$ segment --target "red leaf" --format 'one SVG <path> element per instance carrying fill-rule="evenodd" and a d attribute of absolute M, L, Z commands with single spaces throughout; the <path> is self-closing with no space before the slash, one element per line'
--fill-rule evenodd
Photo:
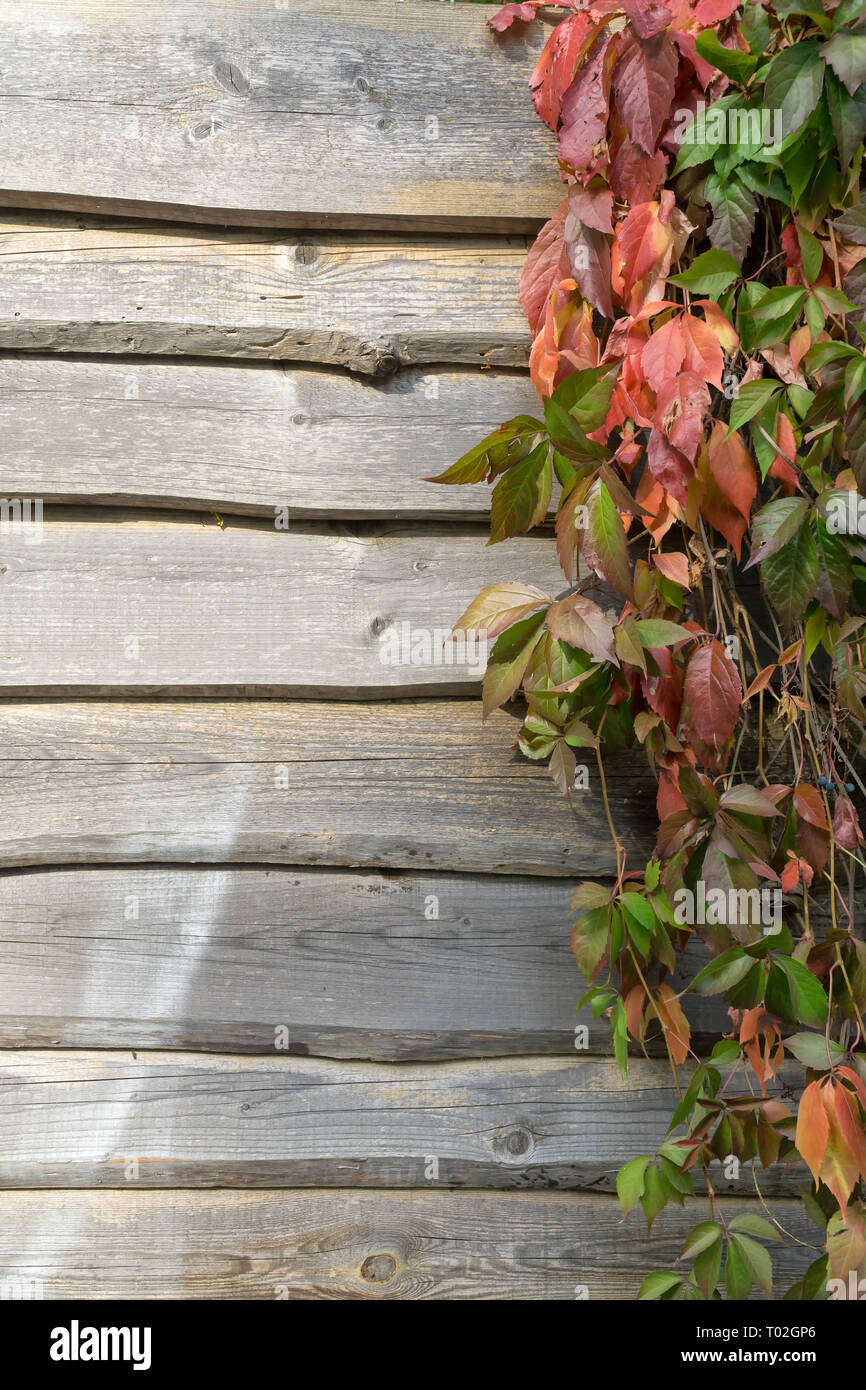
<path fill-rule="evenodd" d="M 543 50 L 530 80 L 535 106 L 540 117 L 552 130 L 556 130 L 560 119 L 563 94 L 572 82 L 581 53 L 597 32 L 598 27 L 586 14 L 582 13 L 567 18 L 554 29 Z"/>
<path fill-rule="evenodd" d="M 606 235 L 613 235 L 614 231 L 612 222 L 613 204 L 613 195 L 607 187 L 585 188 L 579 184 L 574 184 L 570 187 L 568 200 L 570 212 L 584 225 Z"/>
<path fill-rule="evenodd" d="M 648 38 L 633 38 L 625 44 L 613 72 L 613 84 L 618 109 L 631 139 L 650 157 L 655 151 L 660 134 L 669 117 L 674 95 L 679 62 L 673 43 L 667 33 Z"/>
<path fill-rule="evenodd" d="M 814 1081 L 805 1088 L 799 1103 L 795 1144 L 817 1183 L 826 1150 L 829 1133 L 829 1123 L 824 1104 L 820 1082 Z"/>
<path fill-rule="evenodd" d="M 684 315 L 676 315 L 654 331 L 644 347 L 641 356 L 641 365 L 647 381 L 654 391 L 658 391 L 682 369 L 686 351 L 685 338 L 682 327 L 682 319 Z"/>
<path fill-rule="evenodd" d="M 567 198 L 560 205 L 539 233 L 528 254 L 520 280 L 519 295 L 521 305 L 530 325 L 533 335 L 537 332 L 543 317 L 549 295 L 568 273 L 564 241 L 564 231 L 569 205 Z"/>
<path fill-rule="evenodd" d="M 688 483 L 694 475 L 694 470 L 689 460 L 674 447 L 660 430 L 654 429 L 650 435 L 647 450 L 647 463 L 652 476 L 678 501 L 685 507 L 687 500 L 687 491 Z"/>
<path fill-rule="evenodd" d="M 793 804 L 798 815 L 809 824 L 815 827 L 826 831 L 828 827 L 826 811 L 823 800 L 817 788 L 807 783 L 800 782 L 795 786 L 793 796 Z"/>
<path fill-rule="evenodd" d="M 684 314 L 682 326 L 686 345 L 684 368 L 692 371 L 722 390 L 722 376 L 724 368 L 723 352 L 716 333 L 708 323 L 690 314 Z"/>
<path fill-rule="evenodd" d="M 695 18 L 701 26 L 710 26 L 729 18 L 739 6 L 742 0 L 700 0 L 695 9 Z"/>
<path fill-rule="evenodd" d="M 605 165 L 608 153 L 606 137 L 611 75 L 615 52 L 612 38 L 608 37 L 602 41 L 578 72 L 562 99 L 562 125 L 560 133 L 560 153 L 562 158 L 576 170 L 585 171 Z"/>
<path fill-rule="evenodd" d="M 625 294 L 629 294 L 636 283 L 646 277 L 673 246 L 673 236 L 670 226 L 660 220 L 660 202 L 650 201 L 632 208 L 616 229 L 616 242 L 620 256 Z"/>
<path fill-rule="evenodd" d="M 673 22 L 673 15 L 668 6 L 655 0 L 622 0 L 622 6 L 631 21 L 632 28 L 639 37 L 645 39 L 660 33 Z"/>
<path fill-rule="evenodd" d="M 795 487 L 801 490 L 799 476 L 782 455 L 793 461 L 796 457 L 797 447 L 792 425 L 782 410 L 778 416 L 775 431 L 775 442 L 781 452 L 777 454 L 769 470 L 771 476 L 782 482 L 788 495 Z"/>
<path fill-rule="evenodd" d="M 671 729 L 675 730 L 679 722 L 682 702 L 682 691 L 679 671 L 669 650 L 660 649 L 653 652 L 653 656 L 661 672 L 659 676 L 648 675 L 641 678 L 641 685 L 645 698 L 651 709 L 661 717 Z"/>
<path fill-rule="evenodd" d="M 528 22 L 534 19 L 536 10 L 539 0 L 535 0 L 534 4 L 528 0 L 523 3 L 508 3 L 494 16 L 488 20 L 489 26 L 497 32 L 504 32 L 516 21 Z"/>
<path fill-rule="evenodd" d="M 671 581 L 687 589 L 690 587 L 689 564 L 687 556 L 681 552 L 671 552 L 663 553 L 657 550 L 653 555 L 653 561 L 657 569 Z"/>
<path fill-rule="evenodd" d="M 710 644 L 694 651 L 687 668 L 684 686 L 684 697 L 688 704 L 692 722 L 700 738 L 711 747 L 717 749 L 724 743 L 734 728 L 742 701 L 742 686 L 737 668 L 719 641 L 714 639 Z"/>
<path fill-rule="evenodd" d="M 606 318 L 614 318 L 614 311 L 610 293 L 611 274 L 610 243 L 602 233 L 582 223 L 570 212 L 566 221 L 565 240 L 570 269 L 582 297 L 587 300 Z"/>
<path fill-rule="evenodd" d="M 781 890 L 786 893 L 790 892 L 798 885 L 800 876 L 799 869 L 799 863 L 795 855 L 788 860 L 782 871 L 781 878 Z"/>
<path fill-rule="evenodd" d="M 710 403 L 709 389 L 703 379 L 688 371 L 684 371 L 662 385 L 657 394 L 657 410 L 655 422 L 664 432 L 671 444 L 694 463 L 703 439 L 705 414 L 709 411 Z"/>
<path fill-rule="evenodd" d="M 614 650 L 614 636 L 611 624 L 599 606 L 583 595 L 573 594 L 552 604 L 546 615 L 546 623 L 553 636 L 588 653 L 597 659 L 619 665 Z"/>
<path fill-rule="evenodd" d="M 755 467 L 743 443 L 741 436 L 736 432 L 728 437 L 725 424 L 717 420 L 710 438 L 708 453 L 710 470 L 720 490 L 736 508 L 744 520 L 748 521 L 757 492 L 757 481 Z"/>
<path fill-rule="evenodd" d="M 629 139 L 625 139 L 620 145 L 607 172 L 611 187 L 617 198 L 632 205 L 648 201 L 654 198 L 664 181 L 667 165 L 665 155 L 660 151 L 649 157 Z"/>
<path fill-rule="evenodd" d="M 858 848 L 864 844 L 864 840 L 856 812 L 849 798 L 840 793 L 837 797 L 833 818 L 833 833 L 837 845 L 856 854 Z"/>

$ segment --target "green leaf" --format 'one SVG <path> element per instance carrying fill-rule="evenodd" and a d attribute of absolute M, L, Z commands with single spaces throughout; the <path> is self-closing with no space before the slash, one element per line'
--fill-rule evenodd
<path fill-rule="evenodd" d="M 753 967 L 753 962 L 739 946 L 714 959 L 696 975 L 689 988 L 699 994 L 711 994 L 720 993 L 738 984 Z"/>
<path fill-rule="evenodd" d="M 626 534 L 619 512 L 607 488 L 600 480 L 596 479 L 586 495 L 587 525 L 582 539 L 581 553 L 587 564 L 618 593 L 627 598 L 632 598 L 632 583 Z"/>
<path fill-rule="evenodd" d="M 819 558 L 824 572 L 818 591 L 818 598 L 829 613 L 840 622 L 844 618 L 851 592 L 854 575 L 851 560 L 845 548 L 836 535 L 830 533 L 824 520 L 818 516 L 816 523 L 816 529 Z"/>
<path fill-rule="evenodd" d="M 826 312 L 835 315 L 844 315 L 851 312 L 855 312 L 856 308 L 842 291 L 830 286 L 815 286 L 814 293 Z"/>
<path fill-rule="evenodd" d="M 779 286 L 771 289 L 761 296 L 757 303 L 745 312 L 755 320 L 775 320 L 787 314 L 792 310 L 800 310 L 805 300 L 807 291 L 801 287 L 791 286 Z"/>
<path fill-rule="evenodd" d="M 519 416 L 506 423 L 463 456 L 440 475 L 424 480 L 437 483 L 458 484 L 476 483 L 484 479 L 490 470 L 500 472 L 518 462 L 533 452 L 544 437 L 544 425 L 539 421 L 529 416 Z"/>
<path fill-rule="evenodd" d="M 624 1216 L 637 1206 L 643 1194 L 645 1183 L 645 1172 L 650 1161 L 650 1156 L 640 1156 L 628 1161 L 618 1172 L 616 1180 L 617 1193 L 623 1212 Z"/>
<path fill-rule="evenodd" d="M 639 1301 L 651 1301 L 658 1300 L 666 1293 L 681 1285 L 681 1276 L 671 1271 L 657 1270 L 649 1274 L 642 1282 L 637 1297 Z"/>
<path fill-rule="evenodd" d="M 709 250 L 696 257 L 686 272 L 668 277 L 670 282 L 696 293 L 717 297 L 741 275 L 739 264 L 723 250 Z"/>
<path fill-rule="evenodd" d="M 769 110 L 780 110 L 783 133 L 787 136 L 799 130 L 817 107 L 822 90 L 825 69 L 817 40 L 802 40 L 775 55 L 770 64 L 764 84 L 763 103 Z"/>
<path fill-rule="evenodd" d="M 708 175 L 704 184 L 704 194 L 713 212 L 713 221 L 709 230 L 709 238 L 712 246 L 729 254 L 740 265 L 749 248 L 754 228 L 757 205 L 755 195 L 732 176 L 723 181 L 715 172 Z"/>
<path fill-rule="evenodd" d="M 493 544 L 525 532 L 544 521 L 549 506 L 552 488 L 552 463 L 548 445 L 544 442 L 525 459 L 508 470 L 496 485 L 491 496 L 491 535 L 488 544 Z"/>
<path fill-rule="evenodd" d="M 626 1083 L 628 1069 L 628 1054 L 627 1027 L 625 1010 L 622 999 L 618 998 L 611 1014 L 611 1031 L 615 1056 L 624 1085 Z M 643 1206 L 646 1199 L 647 1187 L 641 1200 Z M 651 1168 L 648 1172 L 657 1171 Z"/>
<path fill-rule="evenodd" d="M 733 1243 L 729 1242 L 727 1252 L 725 1274 L 728 1298 L 734 1301 L 745 1300 L 752 1285 L 752 1278 L 742 1257 Z"/>
<path fill-rule="evenodd" d="M 752 1280 L 768 1297 L 772 1297 L 772 1264 L 768 1251 L 749 1235 L 731 1235 L 731 1242 L 739 1253 Z"/>
<path fill-rule="evenodd" d="M 714 1045 L 710 1060 L 720 1065 L 727 1065 L 738 1060 L 740 1055 L 740 1045 L 733 1039 L 721 1039 Z"/>
<path fill-rule="evenodd" d="M 646 1170 L 644 1191 L 641 1198 L 641 1204 L 647 1223 L 649 1232 L 655 1219 L 673 1195 L 673 1190 L 655 1165 L 650 1165 Z"/>
<path fill-rule="evenodd" d="M 565 378 L 555 389 L 550 399 L 573 417 L 584 432 L 591 433 L 603 425 L 620 370 L 620 365 L 607 363 L 601 366 L 578 371 Z"/>
<path fill-rule="evenodd" d="M 817 1028 L 823 1028 L 826 1024 L 829 1008 L 829 1001 L 824 988 L 813 973 L 801 962 L 785 956 L 780 956 L 775 959 L 775 963 L 784 973 L 788 981 L 794 1013 L 798 1021 Z"/>
<path fill-rule="evenodd" d="M 538 639 L 543 629 L 545 615 L 542 611 L 515 624 L 498 638 L 489 657 L 487 669 L 483 682 L 483 714 L 485 718 L 494 710 L 511 698 L 521 683 L 531 660 Z"/>
<path fill-rule="evenodd" d="M 708 29 L 697 36 L 695 46 L 699 56 L 738 83 L 745 84 L 755 71 L 760 61 L 760 57 L 752 53 L 744 53 L 738 50 L 723 47 L 713 29 Z"/>
<path fill-rule="evenodd" d="M 823 263 L 823 249 L 819 241 L 804 227 L 797 223 L 797 234 L 805 276 L 811 285 L 819 277 Z"/>
<path fill-rule="evenodd" d="M 692 1274 L 705 1299 L 711 1300 L 716 1289 L 720 1274 L 723 1248 L 720 1238 L 716 1243 L 712 1244 L 698 1255 L 693 1266 Z"/>
<path fill-rule="evenodd" d="M 866 80 L 866 33 L 838 30 L 822 48 L 821 53 L 827 63 L 852 96 Z"/>
<path fill-rule="evenodd" d="M 579 917 L 572 928 L 571 937 L 571 946 L 577 964 L 587 981 L 591 983 L 608 948 L 610 929 L 610 908 L 606 906 L 590 910 Z"/>
<path fill-rule="evenodd" d="M 730 1225 L 730 1231 L 740 1232 L 767 1240 L 779 1241 L 781 1238 L 776 1228 L 767 1220 L 753 1213 L 745 1212 L 734 1218 Z"/>
<path fill-rule="evenodd" d="M 720 1243 L 722 1238 L 722 1229 L 716 1222 L 702 1222 L 692 1229 L 685 1241 L 679 1255 L 678 1259 L 691 1258 L 695 1257 L 715 1243 Z"/>
<path fill-rule="evenodd" d="M 815 1070 L 826 1070 L 842 1061 L 847 1055 L 844 1049 L 831 1039 L 829 1046 L 829 1058 L 827 1042 L 824 1036 L 816 1033 L 796 1033 L 784 1040 L 784 1046 L 794 1056 L 805 1065 Z"/>
<path fill-rule="evenodd" d="M 811 529 L 804 524 L 791 540 L 779 550 L 765 559 L 761 567 L 762 584 L 774 607 L 784 630 L 789 631 L 795 621 L 801 618 L 808 604 L 814 596 L 820 575 L 820 566 L 815 542 Z"/>
<path fill-rule="evenodd" d="M 695 640 L 695 634 L 679 624 L 662 619 L 642 619 L 636 621 L 635 626 L 643 646 L 648 649 L 658 649 L 674 645 L 685 640 Z"/>
<path fill-rule="evenodd" d="M 807 499 L 800 497 L 779 498 L 764 507 L 753 517 L 751 535 L 752 552 L 746 569 L 780 550 L 798 533 L 806 518 L 809 508 Z"/>
<path fill-rule="evenodd" d="M 741 384 L 731 407 L 729 435 L 747 423 L 763 408 L 772 397 L 782 390 L 782 383 L 771 379 L 760 379 Z"/>
<path fill-rule="evenodd" d="M 847 92 L 842 84 L 832 71 L 827 71 L 825 80 L 827 101 L 835 140 L 839 152 L 841 169 L 844 174 L 850 166 L 866 134 L 866 88 L 859 89 L 852 95 Z"/>

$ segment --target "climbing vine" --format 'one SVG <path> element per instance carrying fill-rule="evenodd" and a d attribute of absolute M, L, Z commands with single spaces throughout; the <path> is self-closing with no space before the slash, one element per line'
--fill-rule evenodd
<path fill-rule="evenodd" d="M 861 0 L 563 0 L 554 5 L 509 3 L 489 22 L 495 31 L 556 18 L 530 83 L 537 114 L 556 134 L 565 196 L 529 251 L 519 295 L 533 334 L 530 365 L 541 413 L 510 420 L 433 481 L 445 484 L 491 484 L 491 544 L 554 522 L 566 590 L 553 596 L 522 580 L 486 587 L 454 628 L 493 641 L 483 685 L 484 716 L 514 698 L 524 701 L 517 746 L 572 796 L 580 758 L 593 764 L 612 837 L 615 883 L 581 883 L 574 892 L 573 953 L 588 985 L 580 1003 L 609 1021 L 612 1047 L 625 1079 L 629 1045 L 663 1040 L 679 1100 L 660 1151 L 631 1158 L 616 1178 L 624 1214 L 641 1207 L 649 1228 L 665 1206 L 704 1192 L 709 1214 L 688 1235 L 675 1269 L 652 1272 L 638 1291 L 641 1299 L 745 1298 L 753 1286 L 772 1296 L 771 1242 L 796 1242 L 762 1194 L 759 1170 L 781 1162 L 803 1172 L 802 1201 L 817 1227 L 813 1262 L 785 1298 L 855 1297 L 866 1268 L 866 1044 L 866 944 L 857 936 L 864 839 L 858 818 L 866 696 L 866 209 L 859 197 L 866 115 L 866 21 Z M 620 833 L 605 774 L 607 754 L 640 745 L 656 780 L 659 825 L 654 856 L 646 865 Z M 688 994 L 720 997 L 718 1038 L 709 1056 L 696 1055 L 683 1002 Z M 749 1162 L 760 1209 L 728 1218 L 715 1189 Z"/>

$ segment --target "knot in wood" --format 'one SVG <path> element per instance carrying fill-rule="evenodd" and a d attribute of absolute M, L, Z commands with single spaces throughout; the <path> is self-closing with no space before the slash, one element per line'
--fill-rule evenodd
<path fill-rule="evenodd" d="M 535 1147 L 535 1140 L 531 1131 L 522 1125 L 501 1132 L 494 1137 L 493 1148 L 496 1155 L 502 1162 L 518 1162 L 529 1156 Z"/>
<path fill-rule="evenodd" d="M 297 264 L 304 266 L 310 266 L 316 263 L 319 258 L 319 249 L 311 242 L 304 241 L 297 244 L 294 253 L 294 258 Z"/>
<path fill-rule="evenodd" d="M 360 1274 L 363 1279 L 372 1283 L 384 1283 L 392 1279 L 396 1273 L 397 1265 L 395 1257 L 389 1253 L 381 1253 L 367 1257 L 361 1265 Z"/>

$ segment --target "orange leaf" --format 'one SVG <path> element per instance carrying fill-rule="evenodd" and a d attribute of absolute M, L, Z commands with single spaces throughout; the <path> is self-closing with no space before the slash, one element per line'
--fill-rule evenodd
<path fill-rule="evenodd" d="M 773 663 L 761 670 L 751 683 L 745 693 L 744 700 L 748 700 L 753 695 L 765 688 L 777 668 Z"/>
<path fill-rule="evenodd" d="M 836 1110 L 832 1084 L 824 1085 L 823 1101 L 828 1123 L 828 1138 L 823 1162 L 820 1171 L 820 1177 L 836 1198 L 841 1208 L 843 1219 L 846 1215 L 848 1200 L 860 1175 L 859 1165 L 842 1132 Z"/>
<path fill-rule="evenodd" d="M 661 984 L 656 989 L 656 1006 L 662 1023 L 666 1031 L 666 1040 L 673 1060 L 677 1065 L 685 1062 L 689 1056 L 690 1026 L 684 1015 L 679 1001 L 673 989 L 668 984 Z"/>
<path fill-rule="evenodd" d="M 660 204 L 655 201 L 650 201 L 631 208 L 625 219 L 617 225 L 616 239 L 621 261 L 625 294 L 629 294 L 636 283 L 645 277 L 673 244 L 673 234 L 671 228 L 662 223 L 659 216 Z"/>
<path fill-rule="evenodd" d="M 815 1081 L 806 1087 L 799 1103 L 795 1144 L 817 1183 L 826 1151 L 829 1129 L 829 1123 L 821 1090 L 821 1082 Z"/>

